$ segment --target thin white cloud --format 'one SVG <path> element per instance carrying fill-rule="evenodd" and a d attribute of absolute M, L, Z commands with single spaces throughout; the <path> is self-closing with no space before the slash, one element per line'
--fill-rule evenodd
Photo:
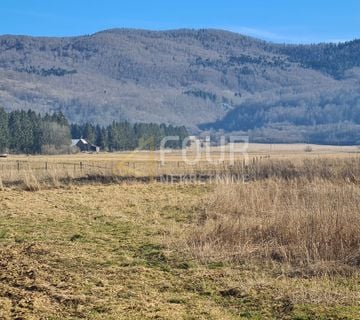
<path fill-rule="evenodd" d="M 284 38 L 284 36 L 265 30 L 257 29 L 258 28 L 244 27 L 237 27 L 235 28 L 231 28 L 231 30 L 236 32 L 244 34 L 255 37 L 263 38 L 269 40 L 283 40 Z"/>
<path fill-rule="evenodd" d="M 300 44 L 323 43 L 339 43 L 354 40 L 349 37 L 348 39 L 340 35 L 339 38 L 332 38 L 330 37 L 326 38 L 316 33 L 313 33 L 305 27 L 298 28 L 294 32 L 290 33 L 288 29 L 286 33 L 277 33 L 262 29 L 242 26 L 233 27 L 229 26 L 223 28 L 234 32 L 269 41 L 279 43 Z"/>
<path fill-rule="evenodd" d="M 265 40 L 274 42 L 279 43 L 305 44 L 326 42 L 338 43 L 342 42 L 349 41 L 349 39 L 341 38 L 333 38 L 325 39 L 317 36 L 313 34 L 307 36 L 305 31 L 301 33 L 297 32 L 291 35 L 287 34 L 283 34 L 277 33 L 262 29 L 242 26 L 234 27 L 227 27 L 223 28 L 234 32 Z"/>

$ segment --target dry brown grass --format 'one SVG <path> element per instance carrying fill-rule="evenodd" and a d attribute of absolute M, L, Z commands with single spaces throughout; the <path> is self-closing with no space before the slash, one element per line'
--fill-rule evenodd
<path fill-rule="evenodd" d="M 190 257 L 182 241 L 194 228 L 202 211 L 204 200 L 208 199 L 216 186 L 194 184 L 124 183 L 120 185 L 94 185 L 74 186 L 29 192 L 5 188 L 0 194 L 0 319 L 135 319 L 230 319 L 294 319 L 298 320 L 321 319 L 359 319 L 360 312 L 359 297 L 359 278 L 354 274 L 308 277 L 288 277 L 286 273 L 275 272 L 264 264 L 259 265 L 249 259 L 243 264 L 224 260 L 206 263 Z M 243 186 L 258 185 L 269 182 L 269 190 L 273 184 L 269 181 L 249 182 Z M 252 199 L 257 202 L 257 207 L 262 208 L 261 199 Z"/>
<path fill-rule="evenodd" d="M 0 250 L 0 319 L 279 319 L 360 319 L 359 295 L 360 159 L 355 155 L 308 157 L 265 158 L 229 166 L 220 163 L 215 167 L 182 167 L 175 158 L 160 170 L 170 173 L 205 171 L 216 176 L 207 183 L 165 184 L 133 179 L 131 183 L 121 178 L 159 174 L 156 161 L 137 158 L 135 169 L 130 159 L 117 160 L 112 157 L 97 161 L 90 155 L 84 155 L 82 171 L 74 170 L 71 158 L 45 158 L 48 163 L 46 171 L 41 158 L 27 160 L 28 167 L 7 171 L 0 178 Z M 7 188 L 9 179 L 18 182 Z M 110 182 L 124 182 L 116 186 Z"/>
<path fill-rule="evenodd" d="M 357 183 L 360 181 L 360 158 L 355 156 L 354 157 L 340 158 L 325 157 L 310 159 L 306 158 L 290 159 L 266 159 L 255 161 L 250 161 L 249 164 L 244 166 L 240 161 L 233 166 L 224 172 L 234 176 L 244 177 L 248 180 L 254 181 L 272 178 L 280 178 L 285 180 L 298 179 L 303 179 L 311 181 L 317 178 L 336 182 L 340 180 L 348 182 Z"/>
<path fill-rule="evenodd" d="M 354 181 L 360 177 L 360 159 L 357 154 L 339 153 L 341 154 L 317 155 L 305 156 L 304 153 L 298 155 L 278 153 L 272 156 L 264 154 L 259 155 L 253 154 L 246 157 L 238 154 L 234 165 L 229 161 L 220 161 L 209 162 L 204 159 L 194 164 L 183 162 L 178 152 L 170 153 L 166 158 L 165 164 L 161 164 L 158 152 L 136 152 L 132 153 L 104 154 L 97 155 L 85 154 L 54 157 L 50 156 L 22 157 L 13 157 L 0 161 L 0 179 L 3 185 L 32 191 L 47 188 L 89 182 L 108 182 L 128 180 L 136 180 L 140 178 L 157 178 L 167 175 L 176 175 L 180 176 L 191 175 L 203 175 L 208 180 L 215 181 L 219 179 L 242 180 L 259 180 L 274 177 L 289 179 L 301 177 L 311 180 L 315 177 L 334 180 L 338 179 Z M 219 156 L 214 149 L 211 155 L 215 159 Z"/>
<path fill-rule="evenodd" d="M 198 225 L 190 236 L 188 243 L 195 256 L 202 261 L 223 261 L 242 262 L 249 259 L 261 261 L 272 261 L 290 264 L 307 272 L 328 272 L 360 268 L 360 185 L 339 180 L 335 182 L 316 178 L 311 181 L 303 178 L 287 181 L 283 179 L 272 178 L 268 180 L 250 183 L 222 184 L 218 185 L 213 193 L 208 196 L 203 213 L 199 218 Z"/>

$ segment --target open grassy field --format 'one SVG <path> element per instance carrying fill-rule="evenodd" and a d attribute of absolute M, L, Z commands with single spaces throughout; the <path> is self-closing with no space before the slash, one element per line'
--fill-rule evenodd
<path fill-rule="evenodd" d="M 196 153 L 196 147 L 192 146 L 186 152 L 174 150 L 163 153 L 159 151 L 141 151 L 110 153 L 88 154 L 83 153 L 67 155 L 49 156 L 39 156 L 11 155 L 7 158 L 0 158 L 0 186 L 16 186 L 24 189 L 35 190 L 46 187 L 54 187 L 79 181 L 83 182 L 87 180 L 120 180 L 136 178 L 160 177 L 164 175 L 191 175 L 204 174 L 208 176 L 222 176 L 228 173 L 230 169 L 236 167 L 238 171 L 243 169 L 244 165 L 251 165 L 255 163 L 262 163 L 266 160 L 289 160 L 297 162 L 307 159 L 311 160 L 322 159 L 353 159 L 360 156 L 360 149 L 355 146 L 328 146 L 297 144 L 250 144 L 245 148 L 243 143 L 231 148 L 231 146 L 202 148 Z"/>
<path fill-rule="evenodd" d="M 0 319 L 325 319 L 360 319 L 360 160 L 357 154 L 340 153 L 324 154 L 317 157 L 303 153 L 298 157 L 266 159 L 248 168 L 249 180 L 230 180 L 223 176 L 215 181 L 203 183 L 171 183 L 124 181 L 104 184 L 94 181 L 84 184 L 71 183 L 38 189 L 30 192 L 14 186 L 2 188 L 0 192 Z M 96 155 L 75 156 L 80 162 Z M 53 161 L 63 162 L 70 158 L 64 156 Z M 110 158 L 119 155 L 97 155 Z"/>
<path fill-rule="evenodd" d="M 245 149 L 245 144 L 236 144 L 234 149 L 235 155 L 239 157 L 243 156 L 243 149 L 251 156 L 262 156 L 269 155 L 276 158 L 283 157 L 299 157 L 337 156 L 344 156 L 360 152 L 359 146 L 336 146 L 324 145 L 302 144 L 269 144 L 249 143 Z M 29 161 L 67 162 L 95 161 L 104 162 L 116 162 L 121 161 L 126 162 L 130 161 L 139 162 L 146 162 L 161 161 L 160 151 L 141 151 L 140 151 L 91 154 L 80 153 L 69 155 L 37 156 L 15 155 L 11 155 L 10 160 Z M 226 146 L 210 147 L 211 158 L 218 161 L 221 157 L 221 151 L 225 148 L 225 158 L 220 160 L 226 160 L 229 156 L 230 147 L 227 144 Z M 175 162 L 184 160 L 182 158 L 183 151 L 175 150 L 169 150 L 165 156 L 165 160 Z M 189 159 L 195 158 L 194 153 L 195 146 L 189 148 L 186 152 Z M 205 161 L 206 156 L 205 147 L 201 147 L 201 160 Z M 311 152 L 304 152 L 309 147 L 311 148 Z"/>

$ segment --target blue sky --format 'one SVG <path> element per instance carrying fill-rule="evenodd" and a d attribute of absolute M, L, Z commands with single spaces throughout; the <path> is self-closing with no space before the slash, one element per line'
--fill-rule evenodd
<path fill-rule="evenodd" d="M 208 1 L 200 0 L 131 0 L 27 0 L 0 0 L 0 34 L 21 34 L 41 36 L 64 36 L 90 34 L 103 29 L 119 27 L 153 29 L 158 30 L 182 28 L 217 28 L 230 30 L 275 42 L 308 43 L 330 41 L 345 41 L 360 37 L 360 0 L 237 0 Z"/>

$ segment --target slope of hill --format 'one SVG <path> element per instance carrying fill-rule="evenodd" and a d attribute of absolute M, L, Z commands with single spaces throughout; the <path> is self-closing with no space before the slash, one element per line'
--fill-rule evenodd
<path fill-rule="evenodd" d="M 290 123 L 296 125 L 318 124 L 318 120 L 310 119 L 310 109 L 321 116 L 321 122 L 325 122 L 323 114 L 333 123 L 336 119 L 359 123 L 360 41 L 338 44 L 323 44 L 307 46 L 283 45 L 269 43 L 234 33 L 217 30 L 192 30 L 156 31 L 116 29 L 99 32 L 93 35 L 65 38 L 42 38 L 19 36 L 0 36 L 0 105 L 8 109 L 30 108 L 42 112 L 62 110 L 70 120 L 78 122 L 88 121 L 105 124 L 115 120 L 128 120 L 132 122 L 162 122 L 179 125 L 186 125 L 195 131 L 201 123 L 203 129 L 214 128 L 229 130 L 249 130 L 271 124 L 287 122 L 290 113 Z M 252 112 L 266 114 L 265 119 L 253 124 Z M 245 121 L 244 112 L 250 116 L 249 124 L 242 125 Z M 351 113 L 342 107 L 351 103 Z M 299 119 L 291 122 L 296 113 Z M 253 106 L 258 106 L 249 112 Z"/>

